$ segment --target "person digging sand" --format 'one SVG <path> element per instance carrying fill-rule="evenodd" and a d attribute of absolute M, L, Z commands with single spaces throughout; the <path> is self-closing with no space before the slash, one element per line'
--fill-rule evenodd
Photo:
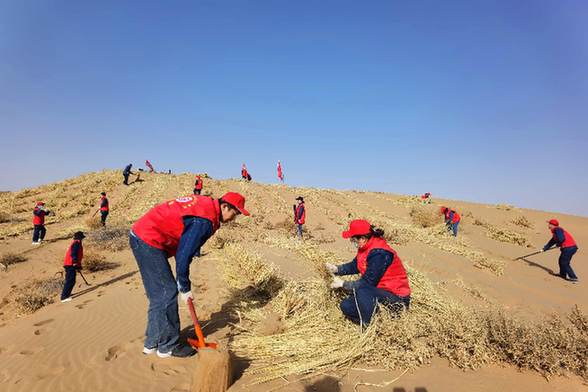
<path fill-rule="evenodd" d="M 368 325 L 377 308 L 379 303 L 395 311 L 409 308 L 411 292 L 406 272 L 401 261 L 396 252 L 387 243 L 383 236 L 384 232 L 380 229 L 376 229 L 366 220 L 352 220 L 349 225 L 349 229 L 342 233 L 343 238 L 348 239 L 358 248 L 357 255 L 351 262 L 337 266 L 329 263 L 325 264 L 326 269 L 334 275 L 345 275 L 360 274 L 360 279 L 353 281 L 344 281 L 337 276 L 333 277 L 331 288 L 336 289 L 341 288 L 354 293 L 340 303 L 340 307 L 344 315 L 354 322 Z"/>
<path fill-rule="evenodd" d="M 200 255 L 200 249 L 204 244 L 218 229 L 220 224 L 232 221 L 240 214 L 249 215 L 245 207 L 245 198 L 237 193 L 229 192 L 219 199 L 203 196 L 192 195 L 175 199 L 156 206 L 149 211 L 134 224 L 130 232 L 130 246 L 137 262 L 149 302 L 147 326 L 143 354 L 157 353 L 160 358 L 177 357 L 187 357 L 195 354 L 195 350 L 187 345 L 179 343 L 180 327 L 177 298 L 178 292 L 183 303 L 193 298 L 189 276 L 192 257 Z M 167 259 L 175 255 L 176 265 L 176 277 L 174 278 L 170 265 Z"/>
<path fill-rule="evenodd" d="M 73 240 L 65 256 L 64 262 L 65 280 L 61 296 L 61 302 L 68 302 L 72 300 L 71 293 L 75 285 L 77 271 L 81 269 L 81 265 L 83 257 L 83 246 L 82 241 L 85 237 L 84 232 L 79 231 L 74 234 Z"/>
<path fill-rule="evenodd" d="M 559 268 L 559 276 L 564 279 L 573 282 L 577 282 L 578 279 L 571 266 L 571 259 L 578 249 L 576 242 L 569 232 L 559 226 L 559 221 L 556 219 L 552 219 L 548 221 L 548 227 L 552 234 L 552 237 L 546 245 L 540 250 L 544 252 L 555 246 L 560 247 Z"/>

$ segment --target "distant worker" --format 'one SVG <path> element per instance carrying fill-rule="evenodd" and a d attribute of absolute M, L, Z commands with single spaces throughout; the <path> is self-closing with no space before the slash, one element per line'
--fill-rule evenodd
<path fill-rule="evenodd" d="M 411 292 L 406 272 L 402 263 L 395 250 L 391 248 L 383 237 L 384 232 L 380 229 L 376 229 L 367 220 L 352 220 L 349 225 L 349 229 L 342 233 L 343 238 L 348 239 L 358 248 L 356 257 L 349 263 L 337 266 L 329 263 L 325 264 L 326 270 L 335 275 L 345 275 L 360 274 L 360 279 L 353 281 L 344 281 L 337 276 L 333 277 L 331 288 L 335 289 L 340 288 L 353 293 L 341 302 L 340 307 L 344 315 L 355 323 L 369 324 L 378 304 L 383 305 L 395 312 L 409 309 Z"/>
<path fill-rule="evenodd" d="M 278 179 L 282 182 L 284 181 L 284 177 L 281 163 L 278 159 L 277 169 L 277 173 Z"/>
<path fill-rule="evenodd" d="M 194 189 L 193 193 L 196 195 L 200 195 L 203 188 L 203 181 L 200 175 L 199 175 L 196 177 Z"/>
<path fill-rule="evenodd" d="M 102 226 L 105 226 L 106 219 L 109 214 L 109 201 L 106 196 L 106 192 L 101 192 L 100 207 L 99 209 L 101 214 L 101 220 Z"/>
<path fill-rule="evenodd" d="M 128 164 L 123 171 L 123 175 L 124 179 L 123 184 L 128 185 L 128 179 L 129 175 L 134 174 L 131 170 L 132 166 L 132 164 Z"/>
<path fill-rule="evenodd" d="M 458 228 L 461 218 L 459 214 L 454 210 L 450 208 L 446 207 L 441 207 L 441 212 L 444 216 L 444 220 L 448 230 L 455 238 L 458 233 Z"/>
<path fill-rule="evenodd" d="M 150 173 L 153 173 L 154 172 L 154 168 L 148 159 L 147 161 L 146 159 L 145 164 L 148 168 Z"/>
<path fill-rule="evenodd" d="M 245 164 L 243 162 L 241 173 L 242 179 L 244 179 L 247 181 L 251 181 L 251 176 L 248 171 Z"/>
<path fill-rule="evenodd" d="M 33 245 L 40 245 L 44 238 L 46 234 L 45 221 L 45 216 L 51 215 L 51 211 L 47 210 L 44 202 L 37 202 L 33 212 L 33 224 L 34 226 L 32 242 Z"/>
<path fill-rule="evenodd" d="M 85 237 L 84 232 L 79 231 L 74 234 L 73 241 L 69 247 L 64 260 L 65 280 L 61 296 L 61 302 L 68 302 L 72 300 L 71 293 L 75 286 L 76 278 L 76 274 L 78 270 L 81 270 L 81 265 L 83 257 L 83 248 L 82 241 Z"/>
<path fill-rule="evenodd" d="M 305 207 L 304 200 L 302 196 L 296 197 L 297 205 L 294 205 L 294 219 L 297 229 L 297 233 L 298 239 L 302 239 L 303 226 L 305 223 L 306 212 Z"/>
<path fill-rule="evenodd" d="M 546 251 L 555 246 L 560 248 L 559 267 L 559 276 L 564 279 L 574 282 L 579 281 L 571 266 L 571 259 L 578 249 L 576 242 L 569 232 L 559 226 L 559 221 L 556 219 L 552 219 L 548 221 L 548 227 L 552 234 L 552 237 L 547 244 L 543 247 L 542 251 Z"/>
<path fill-rule="evenodd" d="M 431 193 L 427 192 L 425 194 L 421 195 L 421 200 L 423 204 L 430 204 L 431 202 Z"/>
<path fill-rule="evenodd" d="M 130 234 L 130 245 L 137 262 L 149 303 L 147 326 L 143 354 L 157 353 L 160 358 L 177 357 L 187 357 L 196 353 L 191 347 L 180 343 L 180 321 L 178 313 L 178 291 L 182 303 L 187 303 L 188 299 L 192 298 L 190 276 L 190 265 L 194 256 L 200 256 L 200 249 L 204 244 L 218 229 L 221 223 L 227 223 L 234 220 L 239 214 L 250 215 L 245 208 L 245 198 L 238 193 L 228 192 L 218 200 L 207 196 L 186 196 L 157 205 L 150 210 L 133 225 Z M 175 256 L 176 275 L 175 279 L 167 258 Z"/>

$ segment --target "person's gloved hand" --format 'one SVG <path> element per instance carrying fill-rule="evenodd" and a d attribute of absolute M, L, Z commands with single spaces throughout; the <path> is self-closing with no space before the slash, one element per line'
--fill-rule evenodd
<path fill-rule="evenodd" d="M 333 289 L 342 288 L 343 286 L 344 281 L 340 278 L 338 277 L 334 277 L 332 282 L 330 286 L 332 290 Z"/>
<path fill-rule="evenodd" d="M 178 293 L 180 294 L 180 298 L 183 303 L 187 303 L 188 299 L 193 299 L 193 295 L 190 291 L 184 293 L 182 292 Z"/>
<path fill-rule="evenodd" d="M 333 274 L 337 273 L 338 269 L 339 268 L 335 265 L 330 263 L 325 263 L 325 268 L 332 274 Z"/>
<path fill-rule="evenodd" d="M 77 271 L 78 271 L 82 270 L 82 266 L 80 265 L 76 265 L 74 266 Z"/>

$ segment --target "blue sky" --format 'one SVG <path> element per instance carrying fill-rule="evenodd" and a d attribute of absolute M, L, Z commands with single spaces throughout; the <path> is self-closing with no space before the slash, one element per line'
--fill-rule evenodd
<path fill-rule="evenodd" d="M 5 1 L 0 2 L 0 131 L 4 147 L 0 157 L 0 189 L 9 190 L 45 183 L 103 168 L 122 168 L 128 161 L 141 165 L 147 157 L 158 170 L 204 171 L 217 178 L 238 177 L 242 161 L 246 162 L 255 181 L 275 182 L 275 163 L 281 158 L 287 182 L 294 185 L 364 189 L 411 194 L 427 192 L 444 197 L 588 215 L 586 171 L 588 167 L 588 34 L 586 1 L 292 1 Z"/>

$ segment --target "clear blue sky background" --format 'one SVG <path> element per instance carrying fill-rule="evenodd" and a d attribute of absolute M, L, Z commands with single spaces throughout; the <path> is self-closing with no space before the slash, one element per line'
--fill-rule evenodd
<path fill-rule="evenodd" d="M 218 178 L 239 176 L 241 162 L 246 162 L 255 180 L 274 183 L 276 160 L 283 162 L 287 182 L 296 185 L 364 189 L 413 194 L 429 191 L 438 196 L 490 203 L 512 203 L 519 206 L 588 215 L 588 131 L 588 1 L 290 1 L 5 1 L 0 2 L 0 130 L 2 138 L 0 188 L 7 190 L 44 183 L 104 168 L 122 168 L 128 161 L 142 166 L 147 157 L 159 170 L 204 171 Z"/>

